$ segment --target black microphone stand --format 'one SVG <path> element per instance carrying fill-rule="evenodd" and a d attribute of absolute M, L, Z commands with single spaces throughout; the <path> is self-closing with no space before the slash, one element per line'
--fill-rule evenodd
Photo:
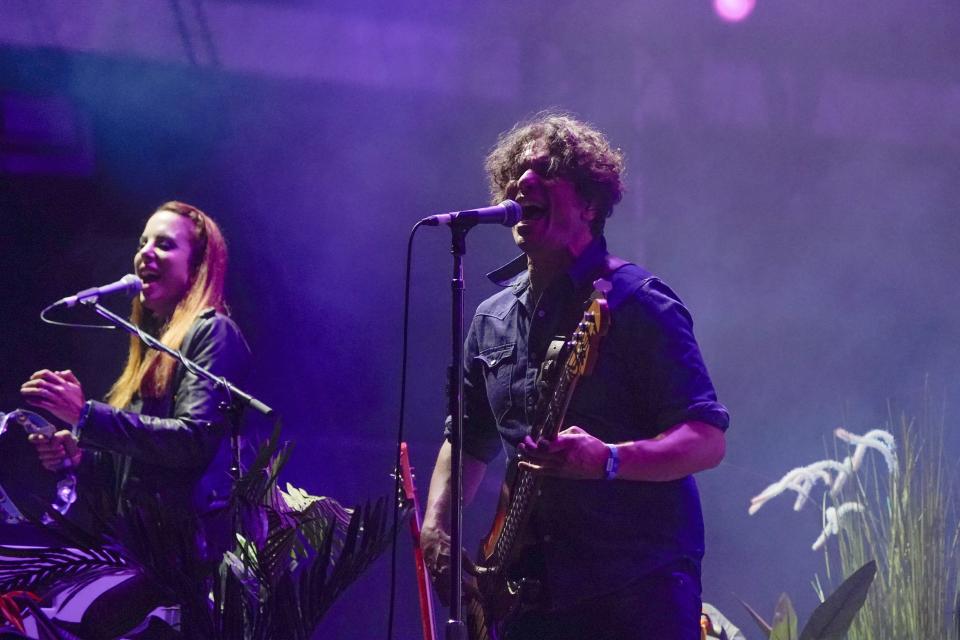
<path fill-rule="evenodd" d="M 450 557 L 450 618 L 447 623 L 445 633 L 446 640 L 466 640 L 466 629 L 462 613 L 462 563 L 461 559 L 462 541 L 462 474 L 463 403 L 464 395 L 463 364 L 464 343 L 463 330 L 464 315 L 463 304 L 464 285 L 462 256 L 466 253 L 466 234 L 477 222 L 459 218 L 450 223 L 452 237 L 451 250 L 453 257 L 453 277 L 451 282 L 452 302 L 452 361 L 450 369 L 450 378 L 448 410 L 452 419 L 451 440 L 452 455 L 450 480 L 452 505 L 450 531 L 451 546 Z"/>
<path fill-rule="evenodd" d="M 96 296 L 80 301 L 80 303 L 93 308 L 96 313 L 120 328 L 138 337 L 149 347 L 167 354 L 179 361 L 188 371 L 211 382 L 226 394 L 227 400 L 220 405 L 230 418 L 231 428 L 231 442 L 232 458 L 231 475 L 234 481 L 239 480 L 242 476 L 240 437 L 240 415 L 245 407 L 249 407 L 265 416 L 274 416 L 274 410 L 251 395 L 239 389 L 224 377 L 219 377 L 185 357 L 180 351 L 169 347 L 123 318 L 98 303 Z"/>

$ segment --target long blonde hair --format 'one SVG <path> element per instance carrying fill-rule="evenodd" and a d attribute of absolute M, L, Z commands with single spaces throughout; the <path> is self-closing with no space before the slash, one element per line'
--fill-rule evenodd
<path fill-rule="evenodd" d="M 160 337 L 161 342 L 174 349 L 179 349 L 185 336 L 199 314 L 205 309 L 212 308 L 221 313 L 228 312 L 224 296 L 224 284 L 227 266 L 227 250 L 225 240 L 217 224 L 199 209 L 178 201 L 169 201 L 159 206 L 155 212 L 168 211 L 191 219 L 194 231 L 191 238 L 191 281 L 188 291 L 179 302 L 170 318 L 164 323 L 142 304 L 139 296 L 134 297 L 130 319 L 133 323 Z M 147 350 L 137 336 L 131 336 L 127 362 L 123 371 L 106 396 L 109 404 L 118 408 L 126 407 L 135 396 L 158 398 L 163 397 L 169 391 L 177 362 L 171 357 L 154 350 Z"/>

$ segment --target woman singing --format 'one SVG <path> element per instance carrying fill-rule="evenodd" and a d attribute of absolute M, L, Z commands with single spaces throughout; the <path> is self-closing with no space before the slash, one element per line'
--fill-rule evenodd
<path fill-rule="evenodd" d="M 145 348 L 136 336 L 132 336 L 126 366 L 108 394 L 106 403 L 86 399 L 80 382 L 71 371 L 39 370 L 20 388 L 25 402 L 47 411 L 72 426 L 72 430 L 60 430 L 52 438 L 30 435 L 43 465 L 52 471 L 66 464 L 79 468 L 81 496 L 107 492 L 120 510 L 125 502 L 147 495 L 159 499 L 165 510 L 195 510 L 200 506 L 198 492 L 200 482 L 230 430 L 230 418 L 223 405 L 224 395 L 206 380 L 193 375 L 171 357 Z M 237 384 L 247 369 L 250 351 L 235 323 L 228 317 L 223 291 L 227 265 L 226 243 L 217 224 L 203 212 L 187 204 L 173 201 L 161 205 L 148 219 L 134 257 L 134 267 L 144 286 L 132 306 L 132 321 L 204 368 Z M 90 477 L 93 487 L 83 482 Z"/>
<path fill-rule="evenodd" d="M 30 436 L 44 467 L 54 471 L 67 464 L 78 469 L 79 499 L 70 516 L 82 524 L 93 505 L 105 505 L 117 514 L 146 501 L 159 506 L 166 522 L 176 522 L 177 515 L 193 515 L 205 506 L 200 489 L 204 475 L 232 428 L 223 393 L 208 381 L 189 372 L 171 357 L 145 348 L 136 336 L 131 338 L 126 366 L 106 397 L 108 402 L 87 401 L 80 382 L 71 371 L 38 370 L 20 389 L 26 403 L 45 410 L 71 426 L 49 438 L 35 434 Z M 226 243 L 216 223 L 198 209 L 174 200 L 161 205 L 147 221 L 134 258 L 134 269 L 143 282 L 142 292 L 133 300 L 131 320 L 142 328 L 214 374 L 239 384 L 247 368 L 250 351 L 235 323 L 228 316 L 223 291 L 227 265 Z M 147 576 L 138 574 L 102 593 L 86 610 L 80 623 L 72 628 L 82 637 L 117 637 L 136 627 L 155 606 L 174 604 L 167 593 Z"/>

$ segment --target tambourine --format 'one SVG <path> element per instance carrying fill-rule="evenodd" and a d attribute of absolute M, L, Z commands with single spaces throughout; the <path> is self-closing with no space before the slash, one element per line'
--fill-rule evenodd
<path fill-rule="evenodd" d="M 34 433 L 52 437 L 57 429 L 46 419 L 34 412 L 18 409 L 7 414 L 0 412 L 0 459 L 3 463 L 0 467 L 0 515 L 7 524 L 18 524 L 28 520 L 23 511 L 39 515 L 41 522 L 48 524 L 53 520 L 47 512 L 50 508 L 64 515 L 76 500 L 77 479 L 68 459 L 60 470 L 53 472 L 47 470 L 41 465 L 34 446 L 28 442 L 27 436 Z"/>

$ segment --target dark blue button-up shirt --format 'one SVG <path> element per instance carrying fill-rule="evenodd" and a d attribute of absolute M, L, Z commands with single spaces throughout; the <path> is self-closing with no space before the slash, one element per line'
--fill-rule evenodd
<path fill-rule="evenodd" d="M 464 450 L 473 457 L 489 463 L 502 447 L 512 459 L 517 444 L 529 433 L 537 398 L 535 377 L 551 339 L 569 335 L 582 315 L 594 279 L 604 275 L 613 285 L 607 296 L 612 319 L 610 329 L 599 345 L 599 358 L 592 375 L 582 378 L 571 401 L 564 425 L 578 425 L 607 444 L 653 438 L 676 424 L 696 420 L 727 429 L 728 413 L 718 401 L 693 334 L 691 316 L 677 296 L 660 280 L 637 265 L 627 264 L 610 273 L 605 241 L 598 237 L 563 276 L 556 279 L 537 301 L 533 300 L 524 255 L 490 275 L 504 289 L 479 305 L 466 338 L 464 362 L 465 392 Z M 698 564 L 703 554 L 703 524 L 696 484 L 692 477 L 669 482 L 545 479 L 532 526 L 542 545 L 544 576 L 555 606 L 612 591 L 657 568 L 684 558 Z"/>

